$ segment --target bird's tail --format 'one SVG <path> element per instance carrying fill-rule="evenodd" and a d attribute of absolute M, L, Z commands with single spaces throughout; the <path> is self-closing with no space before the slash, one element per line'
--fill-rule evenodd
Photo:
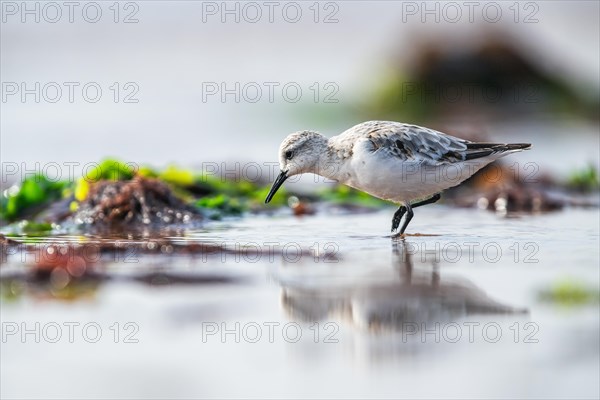
<path fill-rule="evenodd" d="M 501 151 L 523 150 L 527 150 L 531 148 L 531 144 L 529 143 L 512 143 L 514 144 L 509 144 L 501 145 L 502 149 Z"/>
<path fill-rule="evenodd" d="M 508 154 L 509 153 L 531 149 L 531 143 L 514 143 L 510 144 L 492 143 L 481 143 L 471 142 L 467 144 L 467 148 L 465 156 L 465 160 L 475 159 L 489 156 L 493 154 L 504 153 Z"/>

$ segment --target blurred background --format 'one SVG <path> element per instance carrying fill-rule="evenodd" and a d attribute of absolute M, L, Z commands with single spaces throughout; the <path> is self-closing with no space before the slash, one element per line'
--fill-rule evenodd
<path fill-rule="evenodd" d="M 20 4 L 4 3 L 2 30 L 2 161 L 29 163 L 56 161 L 87 162 L 109 156 L 160 166 L 172 163 L 193 167 L 205 162 L 277 161 L 276 153 L 282 137 L 296 130 L 311 129 L 332 136 L 363 120 L 388 119 L 417 123 L 459 134 L 484 136 L 500 140 L 532 141 L 536 148 L 530 159 L 553 171 L 565 173 L 570 169 L 598 163 L 599 39 L 597 34 L 598 2 L 532 2 L 514 5 L 478 3 L 472 6 L 430 2 L 371 2 L 361 1 L 269 6 L 239 3 L 181 2 L 171 5 L 158 1 L 119 3 L 118 11 L 102 4 L 100 18 L 95 7 L 63 8 L 59 20 L 55 8 L 32 2 L 30 15 Z"/>

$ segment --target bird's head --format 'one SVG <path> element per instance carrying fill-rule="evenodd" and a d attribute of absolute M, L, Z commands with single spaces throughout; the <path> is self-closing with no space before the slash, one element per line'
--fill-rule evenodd
<path fill-rule="evenodd" d="M 316 172 L 322 153 L 327 149 L 327 138 L 317 132 L 309 131 L 300 131 L 289 135 L 280 145 L 279 152 L 280 173 L 276 179 L 265 201 L 266 204 L 271 200 L 273 196 L 286 179 L 294 175 L 310 172 Z"/>

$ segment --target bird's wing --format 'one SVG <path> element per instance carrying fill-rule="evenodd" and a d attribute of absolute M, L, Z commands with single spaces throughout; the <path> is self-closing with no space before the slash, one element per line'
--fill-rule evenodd
<path fill-rule="evenodd" d="M 454 137 L 428 128 L 395 122 L 381 121 L 370 121 L 357 125 L 340 135 L 339 142 L 356 142 L 360 137 L 370 142 L 372 152 L 378 152 L 391 158 L 395 158 L 405 161 L 412 161 L 430 164 L 446 164 L 486 157 L 493 154 L 519 150 L 528 148 L 530 144 L 477 143 Z"/>

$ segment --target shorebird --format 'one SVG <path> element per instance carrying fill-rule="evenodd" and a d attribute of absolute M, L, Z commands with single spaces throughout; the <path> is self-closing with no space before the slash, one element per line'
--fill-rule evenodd
<path fill-rule="evenodd" d="M 392 218 L 392 233 L 396 231 L 404 215 L 404 223 L 396 236 L 403 235 L 414 214 L 413 208 L 434 203 L 440 199 L 442 191 L 459 184 L 488 164 L 503 156 L 530 148 L 530 143 L 517 143 L 509 144 L 468 141 L 424 127 L 391 121 L 369 121 L 354 126 L 337 136 L 328 138 L 315 131 L 301 131 L 290 134 L 282 143 L 279 149 L 280 172 L 264 202 L 268 204 L 276 192 L 286 179 L 294 175 L 306 173 L 313 173 L 365 192 L 373 196 L 400 205 Z"/>

